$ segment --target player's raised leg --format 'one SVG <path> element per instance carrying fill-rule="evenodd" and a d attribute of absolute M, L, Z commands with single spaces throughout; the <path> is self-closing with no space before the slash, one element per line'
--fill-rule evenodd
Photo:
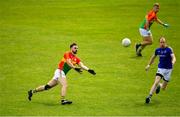
<path fill-rule="evenodd" d="M 29 90 L 28 93 L 28 98 L 31 102 L 31 99 L 33 95 L 33 93 L 41 92 L 42 91 L 47 90 L 57 85 L 58 81 L 57 83 L 57 80 L 53 79 L 49 81 L 46 85 L 42 85 L 32 90 Z"/>
<path fill-rule="evenodd" d="M 143 40 L 140 44 L 136 44 L 136 52 L 137 56 L 142 56 L 141 51 L 142 53 L 142 51 L 147 45 L 151 45 L 153 43 L 153 39 L 152 35 L 149 36 L 145 35 L 144 37 L 143 35 Z"/>

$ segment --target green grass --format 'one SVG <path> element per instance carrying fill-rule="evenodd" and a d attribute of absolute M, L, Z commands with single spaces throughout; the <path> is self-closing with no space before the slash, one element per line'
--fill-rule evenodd
<path fill-rule="evenodd" d="M 158 0 L 161 6 L 158 14 L 159 18 L 171 25 L 170 29 L 165 29 L 161 26 L 154 24 L 152 30 L 154 41 L 153 45 L 148 47 L 144 50 L 142 58 L 135 57 L 134 46 L 135 42 L 142 41 L 138 31 L 138 27 L 147 11 L 150 10 L 154 1 L 148 0 L 5 0 L 0 0 L 0 115 L 42 115 L 74 115 L 78 116 L 83 115 L 97 116 L 98 115 L 110 115 L 108 116 L 118 115 L 176 115 L 180 116 L 180 82 L 179 49 L 180 43 L 179 39 L 180 35 L 180 26 L 179 24 L 180 16 L 179 12 L 180 8 L 180 0 Z M 27 99 L 27 91 L 38 86 L 45 83 L 51 79 L 59 61 L 62 57 L 63 53 L 69 49 L 69 45 L 73 42 L 77 42 L 79 46 L 79 51 L 78 56 L 82 59 L 83 63 L 97 72 L 97 76 L 93 76 L 85 72 L 81 75 L 72 70 L 68 75 L 68 91 L 67 98 L 73 101 L 72 105 L 63 106 L 59 104 L 59 92 L 60 87 L 58 86 L 48 91 L 40 93 L 34 95 L 31 103 Z M 158 47 L 158 38 L 162 35 L 166 37 L 169 43 L 173 48 L 177 58 L 177 62 L 174 68 L 171 81 L 166 91 L 154 96 L 151 103 L 148 105 L 144 104 L 144 101 L 154 80 L 154 75 L 157 68 L 158 58 L 147 74 L 144 69 L 155 48 Z M 127 48 L 121 47 L 121 40 L 126 37 L 130 38 L 132 42 L 131 46 Z"/>

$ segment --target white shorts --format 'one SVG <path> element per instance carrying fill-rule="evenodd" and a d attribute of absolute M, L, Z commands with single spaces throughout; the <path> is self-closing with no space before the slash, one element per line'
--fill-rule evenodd
<path fill-rule="evenodd" d="M 168 69 L 158 68 L 156 75 L 157 76 L 161 76 L 159 77 L 164 78 L 162 79 L 168 82 L 170 81 L 171 73 L 172 73 L 172 69 Z"/>
<path fill-rule="evenodd" d="M 60 78 L 66 78 L 66 76 L 64 72 L 65 71 L 59 70 L 61 69 L 56 69 L 54 73 L 53 79 L 58 80 Z"/>
<path fill-rule="evenodd" d="M 144 37 L 151 36 L 152 36 L 152 34 L 150 30 L 149 31 L 145 29 L 139 28 L 140 35 Z"/>

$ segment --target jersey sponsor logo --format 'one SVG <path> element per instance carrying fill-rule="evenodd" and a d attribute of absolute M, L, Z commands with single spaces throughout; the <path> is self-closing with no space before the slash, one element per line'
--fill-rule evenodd
<path fill-rule="evenodd" d="M 165 50 L 160 52 L 162 54 L 166 54 L 168 52 Z"/>
<path fill-rule="evenodd" d="M 160 57 L 166 57 L 167 51 L 166 50 L 162 50 L 160 51 L 159 49 L 158 54 Z"/>
<path fill-rule="evenodd" d="M 166 57 L 166 55 L 158 55 L 161 57 Z"/>

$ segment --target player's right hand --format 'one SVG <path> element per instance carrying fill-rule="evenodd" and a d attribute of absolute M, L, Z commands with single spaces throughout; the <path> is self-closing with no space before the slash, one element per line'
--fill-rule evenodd
<path fill-rule="evenodd" d="M 94 75 L 96 75 L 95 71 L 91 69 L 89 69 L 88 72 Z"/>
<path fill-rule="evenodd" d="M 74 70 L 81 74 L 82 73 L 82 69 L 77 67 L 75 68 L 74 69 Z"/>
<path fill-rule="evenodd" d="M 146 71 L 148 71 L 150 67 L 149 63 L 145 68 Z"/>
<path fill-rule="evenodd" d="M 164 27 L 168 28 L 169 26 L 169 24 L 163 24 Z"/>

